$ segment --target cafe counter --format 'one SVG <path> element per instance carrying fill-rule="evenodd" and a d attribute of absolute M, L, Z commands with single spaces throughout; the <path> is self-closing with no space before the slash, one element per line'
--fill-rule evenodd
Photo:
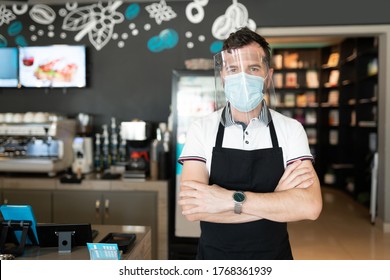
<path fill-rule="evenodd" d="M 0 196 L 2 204 L 22 204 L 31 205 L 38 223 L 89 223 L 95 225 L 133 225 L 150 226 L 151 230 L 152 253 L 152 259 L 168 259 L 168 182 L 148 180 L 143 181 L 109 180 L 98 179 L 93 175 L 88 176 L 80 183 L 61 183 L 60 178 L 52 178 L 32 176 L 8 176 L 0 175 Z"/>
<path fill-rule="evenodd" d="M 98 234 L 93 242 L 98 242 L 110 233 L 136 233 L 136 238 L 134 243 L 125 254 L 121 254 L 121 259 L 128 260 L 149 260 L 152 258 L 151 251 L 151 232 L 150 227 L 140 226 L 125 226 L 103 225 L 92 225 L 92 229 L 98 230 Z M 38 246 L 26 246 L 24 253 L 22 256 L 16 258 L 16 260 L 86 260 L 90 259 L 90 255 L 86 246 L 81 246 L 73 247 L 71 253 L 66 253 L 58 252 L 58 247 L 45 248 L 41 248 Z"/>

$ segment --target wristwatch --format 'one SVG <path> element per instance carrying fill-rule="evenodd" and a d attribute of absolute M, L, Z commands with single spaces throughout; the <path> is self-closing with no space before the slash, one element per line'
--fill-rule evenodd
<path fill-rule="evenodd" d="M 235 204 L 234 205 L 234 213 L 237 214 L 241 214 L 242 210 L 242 206 L 245 200 L 246 200 L 246 196 L 243 192 L 239 191 L 235 191 L 233 194 L 233 199 Z"/>

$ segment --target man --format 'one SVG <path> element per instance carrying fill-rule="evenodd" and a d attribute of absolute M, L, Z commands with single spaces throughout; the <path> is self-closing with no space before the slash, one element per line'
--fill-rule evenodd
<path fill-rule="evenodd" d="M 182 206 L 182 212 L 189 221 L 200 221 L 201 229 L 197 259 L 293 259 L 287 232 L 287 222 L 318 218 L 322 208 L 322 201 L 319 181 L 313 166 L 306 133 L 299 122 L 278 113 L 267 106 L 265 95 L 272 93 L 272 71 L 270 67 L 270 47 L 264 38 L 247 28 L 243 28 L 234 33 L 224 42 L 223 51 L 215 56 L 216 77 L 221 83 L 227 102 L 223 109 L 218 110 L 210 115 L 194 122 L 188 131 L 186 144 L 179 159 L 183 166 L 178 204 Z"/>

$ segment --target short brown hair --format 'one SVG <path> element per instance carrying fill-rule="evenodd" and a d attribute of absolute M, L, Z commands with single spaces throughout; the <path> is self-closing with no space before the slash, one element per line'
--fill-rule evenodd
<path fill-rule="evenodd" d="M 265 39 L 264 37 L 246 27 L 242 27 L 244 28 L 241 28 L 235 32 L 231 33 L 228 38 L 224 41 L 223 46 L 223 50 L 225 50 L 236 49 L 250 44 L 254 42 L 259 44 L 263 49 L 266 55 L 266 59 L 269 66 L 270 64 L 271 54 L 271 50 L 269 44 Z"/>

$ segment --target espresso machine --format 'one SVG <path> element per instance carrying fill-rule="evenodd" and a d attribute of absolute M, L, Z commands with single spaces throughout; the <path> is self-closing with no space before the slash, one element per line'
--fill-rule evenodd
<path fill-rule="evenodd" d="M 75 129 L 76 125 L 75 121 L 61 116 L 45 113 L 29 113 L 22 114 L 14 113 L 1 114 L 0 119 L 0 172 L 9 172 L 46 173 L 50 176 L 54 176 L 60 171 L 65 170 L 71 166 L 73 160 L 72 145 L 75 134 Z"/>

